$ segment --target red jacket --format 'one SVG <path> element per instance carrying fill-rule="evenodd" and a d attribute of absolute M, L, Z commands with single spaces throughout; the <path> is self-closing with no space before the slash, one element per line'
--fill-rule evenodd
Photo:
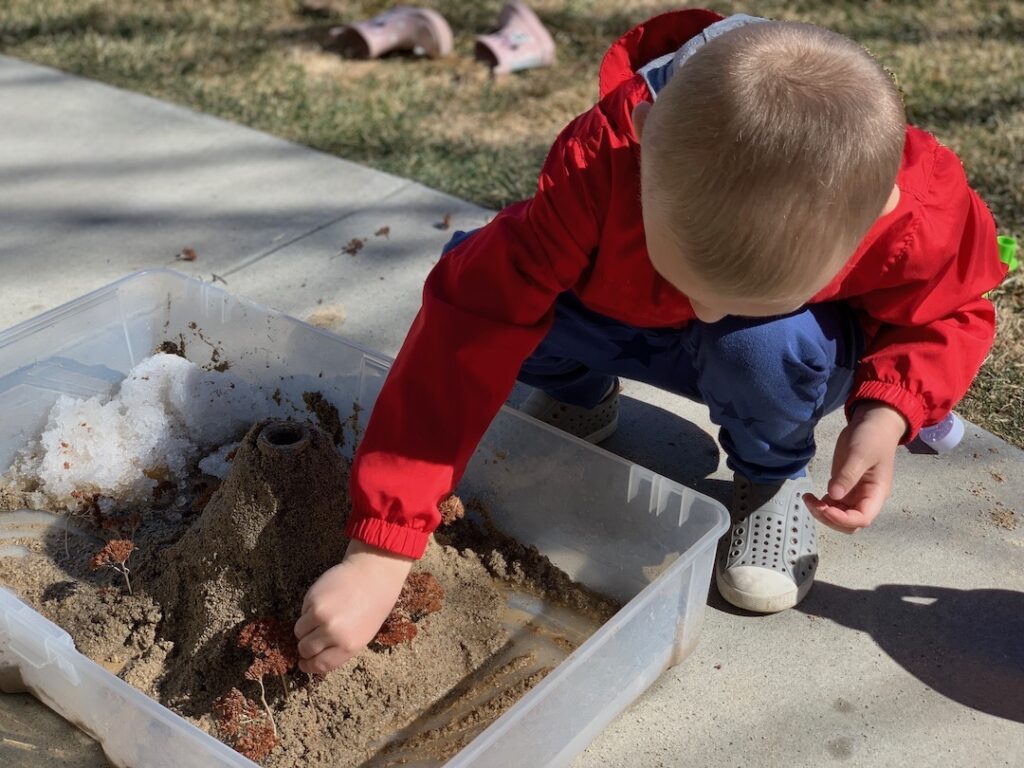
<path fill-rule="evenodd" d="M 377 402 L 354 464 L 351 483 L 353 509 L 346 533 L 375 547 L 418 558 L 439 520 L 437 505 L 455 487 L 485 430 L 509 394 L 520 367 L 550 329 L 557 295 L 572 289 L 589 309 L 641 327 L 682 327 L 695 318 L 687 297 L 655 273 L 647 255 L 640 205 L 638 141 L 631 118 L 633 106 L 652 97 L 638 67 L 675 49 L 721 16 L 707 11 L 678 11 L 662 15 L 626 33 L 606 54 L 600 70 L 600 102 L 565 127 L 546 158 L 534 197 L 507 207 L 482 229 L 442 258 L 426 280 L 422 305 Z M 844 269 L 811 303 L 844 300 L 860 311 L 869 341 L 849 402 L 868 399 L 886 402 L 907 418 L 910 440 L 924 424 L 940 421 L 964 395 L 989 350 L 994 336 L 994 309 L 984 295 L 1004 278 L 991 214 L 968 185 L 959 158 L 924 131 L 909 126 L 898 182 L 902 195 L 897 208 L 876 222 Z"/>

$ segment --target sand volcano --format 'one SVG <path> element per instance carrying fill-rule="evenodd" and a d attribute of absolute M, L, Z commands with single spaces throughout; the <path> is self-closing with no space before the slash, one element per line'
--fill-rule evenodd
<path fill-rule="evenodd" d="M 343 532 L 349 509 L 347 489 L 348 469 L 329 438 L 317 429 L 291 422 L 271 421 L 257 423 L 238 446 L 227 478 L 186 533 L 159 557 L 161 572 L 149 587 L 152 595 L 163 608 L 165 622 L 160 634 L 174 638 L 175 650 L 170 662 L 163 693 L 173 701 L 185 696 L 198 706 L 209 707 L 209 697 L 225 694 L 215 683 L 223 676 L 224 660 L 239 656 L 237 642 L 242 625 L 256 618 L 272 618 L 287 628 L 297 619 L 305 592 L 324 571 L 341 561 L 348 541 Z"/>

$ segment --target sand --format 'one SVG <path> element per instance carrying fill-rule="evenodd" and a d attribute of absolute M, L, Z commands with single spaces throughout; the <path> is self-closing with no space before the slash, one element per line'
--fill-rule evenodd
<path fill-rule="evenodd" d="M 280 642 L 285 674 L 252 675 L 255 660 L 269 669 L 270 656 L 239 646 L 240 632 L 252 620 L 268 619 L 288 631 L 297 617 L 306 590 L 322 572 L 341 560 L 347 541 L 342 532 L 349 509 L 347 493 L 348 465 L 334 447 L 340 441 L 338 414 L 316 413 L 331 434 L 290 422 L 259 422 L 240 442 L 223 483 L 208 477 L 193 483 L 182 504 L 145 510 L 135 531 L 114 533 L 97 527 L 92 519 L 75 520 L 65 546 L 63 532 L 23 543 L 31 552 L 26 558 L 0 558 L 0 579 L 73 636 L 79 649 L 128 681 L 241 751 L 250 750 L 267 767 L 396 765 L 409 757 L 440 761 L 450 756 L 541 679 L 558 660 L 512 651 L 506 594 L 511 588 L 543 597 L 592 618 L 593 629 L 616 609 L 615 605 L 581 589 L 536 552 L 499 533 L 481 506 L 469 503 L 467 516 L 454 498 L 446 507 L 446 521 L 413 569 L 421 588 L 395 619 L 416 630 L 393 646 L 378 641 L 343 668 L 319 680 L 290 669 L 292 650 Z M 106 540 L 127 535 L 136 545 L 127 562 L 134 594 L 128 596 L 121 574 L 108 567 L 93 571 L 88 563 Z M 231 696 L 250 705 L 249 730 L 229 728 L 213 714 Z M 579 641 L 557 636 L 552 639 L 564 657 Z"/>

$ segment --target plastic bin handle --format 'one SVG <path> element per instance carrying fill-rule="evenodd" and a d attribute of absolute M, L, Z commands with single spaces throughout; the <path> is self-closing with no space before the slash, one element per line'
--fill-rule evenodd
<path fill-rule="evenodd" d="M 0 587 L 0 663 L 6 654 L 11 654 L 17 659 L 35 669 L 55 665 L 69 685 L 77 686 L 81 680 L 67 654 L 77 654 L 72 637 L 61 628 L 42 617 L 7 589 Z"/>

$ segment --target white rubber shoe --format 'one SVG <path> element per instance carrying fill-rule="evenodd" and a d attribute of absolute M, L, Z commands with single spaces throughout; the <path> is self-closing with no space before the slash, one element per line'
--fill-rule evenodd
<path fill-rule="evenodd" d="M 619 389 L 617 385 L 595 408 L 588 409 L 560 402 L 540 390 L 534 390 L 522 405 L 520 411 L 548 424 L 591 443 L 599 443 L 608 438 L 617 430 L 618 421 Z"/>
<path fill-rule="evenodd" d="M 716 564 L 716 583 L 723 598 L 734 606 L 753 612 L 772 613 L 794 607 L 806 596 L 812 585 L 818 562 L 814 520 L 801 497 L 812 489 L 810 478 L 803 478 L 770 485 L 755 484 L 737 473 L 734 477 L 733 524 L 727 540 L 723 542 Z"/>

